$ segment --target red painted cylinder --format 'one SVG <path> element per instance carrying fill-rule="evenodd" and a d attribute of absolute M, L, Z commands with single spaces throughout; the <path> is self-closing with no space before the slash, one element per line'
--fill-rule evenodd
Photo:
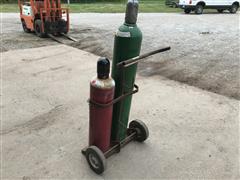
<path fill-rule="evenodd" d="M 102 104 L 107 104 L 111 102 L 113 100 L 114 96 L 115 83 L 113 79 L 109 76 L 110 67 L 110 63 L 108 59 L 104 58 L 100 58 L 98 61 L 98 69 L 97 67 L 98 76 L 93 78 L 90 83 L 90 107 L 89 115 L 90 119 L 89 120 L 89 146 L 94 145 L 96 146 L 104 152 L 106 152 L 110 147 L 111 128 L 112 120 L 112 115 L 113 105 L 112 105 L 105 107 L 100 107 L 91 102 L 94 102 Z"/>

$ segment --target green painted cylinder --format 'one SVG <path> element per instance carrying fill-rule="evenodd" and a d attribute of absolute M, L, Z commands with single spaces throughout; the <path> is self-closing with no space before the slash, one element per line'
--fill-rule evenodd
<path fill-rule="evenodd" d="M 135 79 L 137 68 L 137 63 L 122 70 L 118 66 L 117 68 L 117 63 L 121 62 L 128 59 L 138 56 L 140 54 L 142 39 L 142 34 L 140 30 L 135 23 L 133 24 L 128 24 L 125 19 L 125 23 L 121 26 L 119 28 L 115 35 L 114 44 L 113 60 L 112 67 L 112 78 L 116 81 L 115 92 L 115 99 L 123 94 L 133 91 Z M 118 103 L 114 104 L 113 111 L 112 127 L 111 138 L 112 141 L 119 141 L 123 140 L 126 136 L 126 132 L 128 124 L 129 116 L 131 105 L 132 96 L 129 96 L 124 99 Z"/>

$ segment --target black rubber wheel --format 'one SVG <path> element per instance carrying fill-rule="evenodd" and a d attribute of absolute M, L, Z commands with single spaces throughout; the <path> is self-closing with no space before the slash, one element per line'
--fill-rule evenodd
<path fill-rule="evenodd" d="M 34 27 L 35 32 L 37 36 L 43 38 L 47 36 L 46 33 L 43 32 L 42 25 L 42 21 L 40 19 L 36 19 L 38 20 L 35 20 Z"/>
<path fill-rule="evenodd" d="M 184 9 L 184 11 L 187 15 L 188 14 L 192 11 L 189 9 Z"/>
<path fill-rule="evenodd" d="M 62 34 L 58 32 L 59 33 L 53 34 L 55 37 L 61 37 L 62 35 Z"/>
<path fill-rule="evenodd" d="M 217 10 L 219 13 L 223 13 L 224 9 L 217 9 Z"/>
<path fill-rule="evenodd" d="M 172 6 L 173 8 L 177 8 L 179 6 L 177 4 L 173 2 Z"/>
<path fill-rule="evenodd" d="M 61 33 L 65 34 L 69 33 L 67 31 L 67 22 L 63 19 L 59 20 L 61 22 L 59 22 L 64 30 L 63 29 Z"/>
<path fill-rule="evenodd" d="M 229 9 L 230 13 L 235 14 L 238 10 L 239 6 L 237 4 L 233 4 L 230 9 L 230 11 Z"/>
<path fill-rule="evenodd" d="M 22 20 L 22 25 L 24 32 L 29 33 L 31 32 L 31 30 L 27 28 L 27 26 L 24 20 Z"/>
<path fill-rule="evenodd" d="M 141 142 L 145 141 L 148 137 L 149 136 L 149 132 L 147 127 L 144 122 L 143 122 L 140 120 L 134 120 L 130 122 L 129 127 L 131 129 L 132 129 L 136 130 L 137 134 L 137 136 L 136 141 Z"/>
<path fill-rule="evenodd" d="M 199 15 L 203 13 L 203 6 L 200 4 L 196 6 L 195 10 L 195 14 L 198 14 Z"/>
<path fill-rule="evenodd" d="M 104 171 L 106 167 L 106 159 L 103 153 L 98 147 L 94 146 L 91 146 L 86 149 L 86 158 L 88 163 L 90 167 L 94 172 L 98 174 L 102 174 Z"/>

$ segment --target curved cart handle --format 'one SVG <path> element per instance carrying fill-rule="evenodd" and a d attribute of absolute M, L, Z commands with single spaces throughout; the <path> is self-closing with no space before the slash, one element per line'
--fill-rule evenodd
<path fill-rule="evenodd" d="M 112 105 L 120 101 L 128 96 L 132 95 L 138 92 L 139 91 L 139 87 L 135 84 L 134 85 L 134 90 L 130 92 L 124 94 L 118 97 L 112 101 L 106 104 L 104 104 L 98 103 L 89 99 L 88 100 L 87 102 L 91 105 L 94 105 L 100 107 L 100 108 L 104 108 Z"/>
<path fill-rule="evenodd" d="M 150 52 L 136 57 L 123 61 L 117 64 L 118 67 L 127 67 L 132 65 L 138 62 L 142 59 L 146 58 L 152 55 L 167 51 L 171 49 L 171 47 L 166 47 L 164 48 L 163 48 L 156 50 Z"/>

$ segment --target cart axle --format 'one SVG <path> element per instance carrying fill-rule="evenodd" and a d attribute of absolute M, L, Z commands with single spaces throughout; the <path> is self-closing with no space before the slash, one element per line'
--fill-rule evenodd
<path fill-rule="evenodd" d="M 105 152 L 103 152 L 97 147 L 92 145 L 83 149 L 82 148 L 82 153 L 86 158 L 91 168 L 95 173 L 99 174 L 103 173 L 106 167 L 106 159 L 115 153 L 119 153 L 121 149 L 122 148 L 130 142 L 134 140 L 135 141 L 141 142 L 145 141 L 148 137 L 149 136 L 149 132 L 147 126 L 142 121 L 138 120 L 134 120 L 130 122 L 129 127 L 127 130 L 127 137 L 121 141 L 116 143 L 112 142 L 116 145 L 113 145 L 110 149 Z"/>
<path fill-rule="evenodd" d="M 109 149 L 109 150 L 104 153 L 104 155 L 107 159 L 108 158 L 115 153 L 121 152 L 120 151 L 120 149 L 124 147 L 126 145 L 132 141 L 136 139 L 137 132 L 133 130 L 128 129 L 128 131 L 132 131 L 126 138 L 118 143 L 114 143 L 116 144 Z M 86 151 L 88 147 L 87 147 L 83 149 L 82 150 L 82 154 L 86 156 Z"/>

